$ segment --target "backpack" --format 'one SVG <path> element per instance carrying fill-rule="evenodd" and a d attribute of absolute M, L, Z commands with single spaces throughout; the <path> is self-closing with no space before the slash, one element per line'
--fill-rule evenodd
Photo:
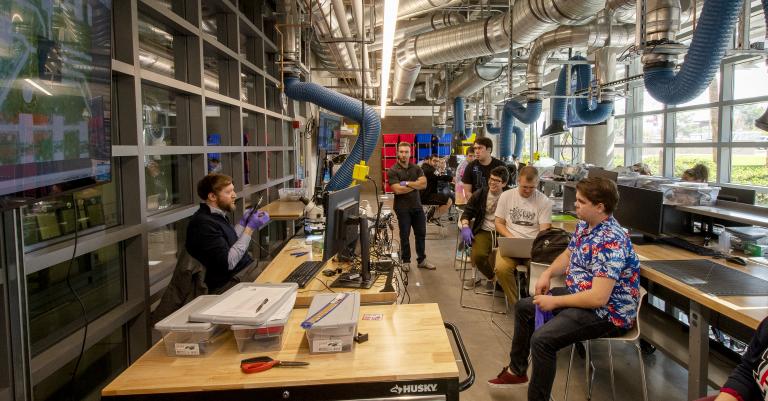
<path fill-rule="evenodd" d="M 571 234 L 564 230 L 559 228 L 550 228 L 539 233 L 534 241 L 531 252 L 531 261 L 538 263 L 551 264 L 560 254 L 566 250 L 571 238 Z"/>

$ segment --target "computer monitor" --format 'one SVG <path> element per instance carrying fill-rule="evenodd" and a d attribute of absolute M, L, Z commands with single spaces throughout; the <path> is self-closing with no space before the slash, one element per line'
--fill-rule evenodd
<path fill-rule="evenodd" d="M 324 262 L 345 249 L 349 245 L 343 240 L 339 239 L 342 234 L 346 236 L 348 231 L 352 229 L 345 224 L 348 216 L 351 216 L 351 209 L 358 207 L 360 197 L 359 186 L 353 186 L 348 188 L 336 191 L 329 192 L 324 200 L 324 207 L 326 219 L 323 260 Z"/>
<path fill-rule="evenodd" d="M 612 181 L 616 183 L 618 179 L 618 172 L 611 171 L 601 168 L 593 167 L 588 170 L 588 177 L 600 177 L 605 178 Z"/>
<path fill-rule="evenodd" d="M 647 236 L 656 237 L 660 236 L 662 232 L 663 214 L 663 192 L 654 190 L 618 185 L 619 198 L 619 202 L 616 209 L 613 214 L 617 221 L 624 227 Z"/>
<path fill-rule="evenodd" d="M 721 187 L 721 188 L 718 194 L 718 200 L 722 200 L 741 203 L 749 204 L 754 205 L 756 200 L 756 191 L 752 189 L 745 189 L 729 187 Z"/>
<path fill-rule="evenodd" d="M 575 213 L 576 189 L 575 185 L 567 184 L 563 186 L 563 212 L 571 212 L 570 214 Z"/>

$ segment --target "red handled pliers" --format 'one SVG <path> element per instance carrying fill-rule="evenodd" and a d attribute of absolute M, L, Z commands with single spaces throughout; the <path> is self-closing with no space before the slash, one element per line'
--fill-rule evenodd
<path fill-rule="evenodd" d="M 266 371 L 274 367 L 296 367 L 309 365 L 309 362 L 291 361 L 285 361 L 273 360 L 272 358 L 265 356 L 260 357 L 250 358 L 242 360 L 240 366 L 243 373 L 254 373 Z"/>

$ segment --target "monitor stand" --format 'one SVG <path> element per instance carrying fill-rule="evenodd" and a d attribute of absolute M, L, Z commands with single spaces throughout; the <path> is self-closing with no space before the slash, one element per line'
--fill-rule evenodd
<path fill-rule="evenodd" d="M 329 287 L 336 288 L 347 288 L 366 289 L 370 289 L 376 281 L 379 276 L 377 272 L 371 272 L 369 280 L 363 280 L 362 275 L 358 273 L 351 273 L 347 272 L 340 275 Z M 357 276 L 354 278 L 349 278 L 353 274 Z"/>

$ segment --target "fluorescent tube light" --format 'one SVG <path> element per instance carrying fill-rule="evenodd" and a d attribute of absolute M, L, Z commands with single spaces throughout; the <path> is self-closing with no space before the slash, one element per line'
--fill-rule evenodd
<path fill-rule="evenodd" d="M 381 100 L 380 118 L 385 118 L 386 105 L 389 96 L 388 91 L 389 80 L 393 49 L 394 35 L 397 19 L 397 15 L 399 4 L 399 0 L 385 0 L 384 11 L 383 39 L 381 77 L 381 90 L 380 94 Z"/>

